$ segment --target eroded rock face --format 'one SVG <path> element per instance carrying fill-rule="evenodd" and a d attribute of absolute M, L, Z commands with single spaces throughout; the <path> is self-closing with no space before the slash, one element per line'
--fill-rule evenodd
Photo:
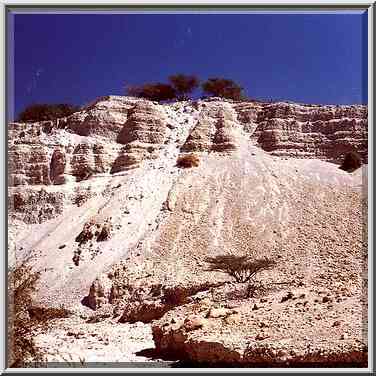
<path fill-rule="evenodd" d="M 62 150 L 56 149 L 53 153 L 52 155 L 50 169 L 50 178 L 52 183 L 55 184 L 64 184 L 65 182 L 64 174 L 66 165 L 66 159 L 65 154 Z"/>
<path fill-rule="evenodd" d="M 174 107 L 156 105 L 152 102 L 139 99 L 123 97 L 105 97 L 99 99 L 85 109 L 68 117 L 52 121 L 27 124 L 14 123 L 9 125 L 9 181 L 11 186 L 26 185 L 59 185 L 71 180 L 78 181 L 85 180 L 96 174 L 122 172 L 132 168 L 139 167 L 144 160 L 158 158 L 159 152 L 175 141 L 166 138 L 169 126 L 168 115 Z M 367 106 L 329 106 L 301 105 L 290 103 L 275 103 L 243 102 L 235 103 L 215 98 L 207 101 L 202 101 L 186 106 L 185 113 L 199 112 L 194 125 L 181 147 L 181 152 L 230 152 L 237 149 L 241 142 L 251 142 L 274 155 L 301 158 L 317 158 L 340 163 L 345 153 L 352 150 L 359 151 L 365 163 L 367 159 Z"/>
<path fill-rule="evenodd" d="M 76 236 L 75 241 L 78 244 L 74 251 L 72 260 L 75 266 L 79 266 L 80 262 L 83 257 L 87 258 L 90 253 L 92 259 L 96 252 L 100 252 L 98 247 L 95 251 L 95 245 L 99 242 L 107 241 L 111 238 L 112 226 L 111 219 L 107 218 L 107 219 L 103 221 L 99 221 L 93 218 L 91 220 L 84 224 L 82 231 Z M 92 296 L 90 292 L 89 297 Z"/>
<path fill-rule="evenodd" d="M 117 142 L 126 146 L 121 149 L 119 155 L 115 161 L 111 171 L 113 173 L 127 170 L 130 166 L 135 167 L 145 158 L 150 158 L 155 157 L 154 151 L 160 148 L 165 138 L 166 130 L 166 121 L 164 113 L 155 105 L 150 102 L 138 102 L 131 110 L 127 121 L 117 137 Z"/>
<path fill-rule="evenodd" d="M 60 192 L 50 192 L 43 188 L 39 190 L 30 189 L 20 190 L 16 190 L 10 193 L 8 204 L 9 204 L 9 210 L 13 217 L 22 221 L 28 224 L 45 222 L 47 220 L 54 218 L 63 212 L 64 208 L 64 194 Z"/>
<path fill-rule="evenodd" d="M 35 144 L 31 145 L 26 144 L 24 145 L 10 145 L 9 150 L 8 166 L 10 173 L 9 183 L 13 186 L 24 185 L 48 185 L 52 182 L 50 180 L 49 167 L 50 161 L 48 148 L 42 145 Z"/>
<path fill-rule="evenodd" d="M 128 98 L 110 97 L 99 98 L 94 104 L 68 117 L 52 121 L 31 123 L 10 123 L 9 128 L 9 160 L 10 186 L 25 185 L 36 185 L 63 184 L 70 180 L 69 175 L 79 182 L 96 173 L 109 172 L 120 147 L 116 142 L 117 137 L 126 122 L 129 110 L 135 106 L 137 100 Z"/>
<path fill-rule="evenodd" d="M 342 291 L 324 291 L 331 296 L 330 303 L 323 303 L 322 296 L 324 292 L 315 290 L 294 291 L 293 298 L 287 302 L 281 302 L 281 292 L 270 292 L 262 298 L 238 301 L 236 308 L 213 308 L 219 304 L 207 298 L 208 302 L 197 297 L 195 302 L 174 309 L 152 324 L 153 336 L 158 353 L 176 357 L 190 364 L 263 367 L 280 366 L 308 367 L 345 366 L 364 367 L 367 363 L 367 354 L 366 337 L 361 328 L 351 322 L 356 317 L 361 320 L 362 310 L 360 302 L 353 298 L 347 298 Z M 227 305 L 234 304 L 229 299 L 221 303 Z M 258 305 L 257 311 L 254 307 L 256 301 Z M 351 306 L 352 314 L 347 313 Z M 334 319 L 341 318 L 340 322 Z"/>
<path fill-rule="evenodd" d="M 72 154 L 71 165 L 71 174 L 76 177 L 77 181 L 85 180 L 94 174 L 102 173 L 106 171 L 106 170 L 102 155 L 103 151 L 103 147 L 98 147 L 94 144 L 80 143 L 74 149 Z"/>
<path fill-rule="evenodd" d="M 128 98 L 111 96 L 99 98 L 90 105 L 83 111 L 73 114 L 68 118 L 65 126 L 67 130 L 79 135 L 82 136 L 102 137 L 108 140 L 114 141 L 118 135 L 127 119 L 129 109 L 133 107 L 137 101 Z"/>
<path fill-rule="evenodd" d="M 95 280 L 90 287 L 89 294 L 85 299 L 84 304 L 93 309 L 94 310 L 98 309 L 108 303 L 109 298 L 111 290 L 111 281 L 103 276 L 95 279 Z"/>
<path fill-rule="evenodd" d="M 34 255 L 35 268 L 42 271 L 36 295 L 37 300 L 47 306 L 81 307 L 81 303 L 118 321 L 152 323 L 155 343 L 159 351 L 175 351 L 182 361 L 262 365 L 266 363 L 283 364 L 353 362 L 356 356 L 365 361 L 363 314 L 367 309 L 364 288 L 367 261 L 365 229 L 367 202 L 362 186 L 367 180 L 366 165 L 350 174 L 321 159 L 339 162 L 347 146 L 358 150 L 366 160 L 366 107 L 304 106 L 295 104 L 237 103 L 217 99 L 162 105 L 132 98 L 110 97 L 98 101 L 81 112 L 54 122 L 10 125 L 10 171 L 9 206 L 12 248 L 17 256 Z M 229 252 L 234 255 L 255 254 L 277 260 L 276 268 L 265 270 L 259 277 L 263 295 L 244 295 L 245 286 L 235 285 L 228 274 L 210 269 L 206 258 Z M 187 168 L 179 168 L 178 159 L 191 152 L 200 161 Z M 280 155 L 299 158 L 279 158 L 275 155 Z"/>
<path fill-rule="evenodd" d="M 237 148 L 237 145 L 241 136 L 238 131 L 239 129 L 234 111 L 230 111 L 220 110 L 218 115 L 218 119 L 216 123 L 216 132 L 214 136 L 212 150 L 219 152 L 233 150 Z"/>
<path fill-rule="evenodd" d="M 354 150 L 359 151 L 365 163 L 367 159 L 367 120 L 368 112 L 366 106 L 335 106 L 301 105 L 289 103 L 275 103 L 261 105 L 239 104 L 235 107 L 238 114 L 238 119 L 251 134 L 251 138 L 255 141 L 265 150 L 279 156 L 303 158 L 316 158 L 339 163 L 345 153 Z"/>
<path fill-rule="evenodd" d="M 198 122 L 190 134 L 185 143 L 181 148 L 182 152 L 187 152 L 218 151 L 216 152 L 230 151 L 236 149 L 238 145 L 240 135 L 239 134 L 240 127 L 238 125 L 235 112 L 232 108 L 229 103 L 217 102 L 209 102 L 203 104 Z"/>

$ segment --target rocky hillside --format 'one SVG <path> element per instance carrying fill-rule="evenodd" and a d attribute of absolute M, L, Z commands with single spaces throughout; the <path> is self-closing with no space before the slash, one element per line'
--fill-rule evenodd
<path fill-rule="evenodd" d="M 42 272 L 34 303 L 45 306 L 64 305 L 82 315 L 111 318 L 109 325 L 125 325 L 139 321 L 152 326 L 155 345 L 160 354 L 169 354 L 189 362 L 240 364 L 306 364 L 365 363 L 367 239 L 365 235 L 367 202 L 366 192 L 367 166 L 350 174 L 337 168 L 346 152 L 356 149 L 367 163 L 367 108 L 363 106 L 319 106 L 282 103 L 232 102 L 216 98 L 163 105 L 130 97 L 105 97 L 70 117 L 51 122 L 9 125 L 9 250 L 11 263 L 28 258 L 35 269 Z M 229 275 L 208 270 L 207 257 L 229 253 L 236 255 L 250 254 L 256 258 L 269 257 L 277 262 L 276 268 L 260 274 L 261 289 L 253 298 L 246 298 L 242 292 L 245 286 L 233 284 Z M 183 169 L 176 161 L 190 154 L 196 155 L 198 166 Z"/>
<path fill-rule="evenodd" d="M 9 125 L 10 185 L 57 185 L 72 181 L 82 181 L 93 175 L 105 173 L 112 174 L 138 166 L 143 160 L 158 158 L 158 151 L 166 149 L 171 143 L 176 143 L 182 152 L 197 151 L 220 151 L 237 148 L 243 137 L 273 155 L 303 158 L 314 158 L 337 162 L 350 150 L 356 149 L 367 161 L 367 108 L 363 106 L 321 106 L 280 103 L 269 104 L 250 102 L 233 103 L 214 99 L 209 101 L 187 102 L 161 106 L 151 102 L 124 97 L 106 97 L 98 100 L 91 106 L 67 118 L 31 124 L 13 123 Z M 178 126 L 188 134 L 187 139 L 175 140 L 169 138 L 173 129 Z"/>

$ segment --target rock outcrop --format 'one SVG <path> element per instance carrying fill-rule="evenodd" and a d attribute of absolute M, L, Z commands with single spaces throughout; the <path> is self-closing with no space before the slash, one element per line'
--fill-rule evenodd
<path fill-rule="evenodd" d="M 264 106 L 257 114 L 257 127 L 252 137 L 257 137 L 257 141 L 263 149 L 275 155 L 302 158 L 316 158 L 338 163 L 346 152 L 356 150 L 361 154 L 365 162 L 367 161 L 367 108 L 363 106 L 314 106 L 283 103 L 276 103 Z M 242 118 L 248 119 L 242 111 Z"/>
<path fill-rule="evenodd" d="M 269 294 L 263 299 L 253 299 L 259 306 L 256 310 L 252 301 L 244 302 L 235 308 L 212 308 L 215 302 L 198 302 L 185 305 L 169 312 L 158 321 L 153 323 L 153 336 L 158 352 L 174 358 L 183 359 L 186 366 L 192 365 L 234 367 L 325 367 L 329 366 L 348 367 L 363 367 L 367 362 L 367 347 L 361 326 L 355 328 L 350 321 L 356 316 L 358 321 L 362 320 L 361 305 L 352 299 L 344 297 L 343 293 L 339 291 L 314 292 L 302 294 L 302 290 L 287 303 L 281 303 L 281 294 Z M 330 303 L 323 303 L 323 294 L 331 295 Z M 347 310 L 353 310 L 352 315 L 348 314 Z"/>
<path fill-rule="evenodd" d="M 117 142 L 125 145 L 121 150 L 112 167 L 111 173 L 121 172 L 130 168 L 139 166 L 143 159 L 148 158 L 157 158 L 156 153 L 163 143 L 166 133 L 166 121 L 164 113 L 151 103 L 143 102 L 138 102 L 130 113 L 127 121 L 118 135 Z"/>
<path fill-rule="evenodd" d="M 367 108 L 363 106 L 315 106 L 286 103 L 236 102 L 217 99 L 161 104 L 135 98 L 105 97 L 69 117 L 50 122 L 9 125 L 9 207 L 10 249 L 15 263 L 31 256 L 33 268 L 42 271 L 34 298 L 41 305 L 106 311 L 105 316 L 123 323 L 152 322 L 155 347 L 161 352 L 174 352 L 181 360 L 214 364 L 263 365 L 357 363 L 356 356 L 364 365 L 366 349 L 364 322 L 366 313 L 367 217 L 367 165 L 350 174 L 338 168 L 345 152 L 356 149 L 367 163 Z M 206 258 L 227 253 L 271 258 L 277 262 L 276 268 L 262 272 L 256 282 L 261 286 L 255 297 L 245 298 L 244 285 L 234 284 L 229 274 L 209 269 Z M 190 154 L 197 161 L 187 166 L 176 162 Z"/>
<path fill-rule="evenodd" d="M 11 186 L 62 184 L 66 181 L 64 176 L 71 176 L 77 181 L 84 180 L 94 174 L 122 172 L 131 167 L 137 167 L 145 159 L 158 158 L 158 151 L 164 149 L 170 142 L 166 137 L 169 125 L 168 105 L 162 106 L 145 100 L 123 97 L 106 97 L 100 99 L 85 109 L 66 118 L 53 121 L 28 124 L 13 123 L 9 125 L 9 169 Z M 181 148 L 182 152 L 192 152 L 230 151 L 237 149 L 241 139 L 249 138 L 263 149 L 275 155 L 300 158 L 316 158 L 340 163 L 345 153 L 352 150 L 358 151 L 367 163 L 367 106 L 326 106 L 302 105 L 287 103 L 267 103 L 245 102 L 237 103 L 216 99 L 191 104 L 191 112 L 199 111 L 195 124 Z"/>
<path fill-rule="evenodd" d="M 211 102 L 202 104 L 199 120 L 185 143 L 181 149 L 184 152 L 189 152 L 194 151 L 198 152 L 205 151 L 224 151 L 233 150 L 237 148 L 240 136 L 240 128 L 237 121 L 235 112 L 229 103 L 225 103 L 221 102 Z"/>

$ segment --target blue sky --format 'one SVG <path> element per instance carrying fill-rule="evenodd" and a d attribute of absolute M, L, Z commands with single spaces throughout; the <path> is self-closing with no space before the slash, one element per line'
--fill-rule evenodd
<path fill-rule="evenodd" d="M 201 79 L 219 76 L 235 80 L 243 86 L 250 97 L 264 99 L 287 100 L 309 103 L 354 104 L 367 102 L 367 13 L 297 14 L 242 14 L 29 14 L 13 14 L 14 50 L 14 105 L 16 114 L 30 103 L 68 103 L 83 105 L 102 95 L 124 95 L 124 84 L 140 84 L 146 82 L 166 81 L 168 76 L 175 73 L 197 74 Z"/>

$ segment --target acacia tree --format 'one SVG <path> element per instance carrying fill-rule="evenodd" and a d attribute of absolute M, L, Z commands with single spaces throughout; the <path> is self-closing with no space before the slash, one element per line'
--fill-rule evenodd
<path fill-rule="evenodd" d="M 141 97 L 142 93 L 142 86 L 128 85 L 125 90 L 127 95 L 133 97 Z"/>
<path fill-rule="evenodd" d="M 147 99 L 153 101 L 157 101 L 172 100 L 176 98 L 176 91 L 171 85 L 162 83 L 156 83 L 152 84 L 146 84 L 139 86 L 127 86 L 127 93 L 128 95 Z"/>
<path fill-rule="evenodd" d="M 233 81 L 228 79 L 218 78 L 210 78 L 202 84 L 202 89 L 207 95 L 217 96 L 230 99 L 239 100 L 243 98 L 243 88 L 241 87 Z"/>
<path fill-rule="evenodd" d="M 258 259 L 253 259 L 249 256 L 223 255 L 212 257 L 207 257 L 206 262 L 210 264 L 209 269 L 211 271 L 217 271 L 225 273 L 234 278 L 237 283 L 248 283 L 247 287 L 246 298 L 250 297 L 254 290 L 254 278 L 259 272 L 273 268 L 277 265 L 274 260 L 266 258 Z"/>
<path fill-rule="evenodd" d="M 196 88 L 198 88 L 200 82 L 198 78 L 197 77 L 192 75 L 177 74 L 175 75 L 169 76 L 169 80 L 173 86 L 176 92 L 178 100 L 188 100 L 189 96 L 188 95 L 192 93 Z"/>
<path fill-rule="evenodd" d="M 69 104 L 33 104 L 26 107 L 20 114 L 17 121 L 22 122 L 31 122 L 38 121 L 53 120 L 59 118 L 68 116 L 75 112 L 79 111 L 80 107 Z"/>

